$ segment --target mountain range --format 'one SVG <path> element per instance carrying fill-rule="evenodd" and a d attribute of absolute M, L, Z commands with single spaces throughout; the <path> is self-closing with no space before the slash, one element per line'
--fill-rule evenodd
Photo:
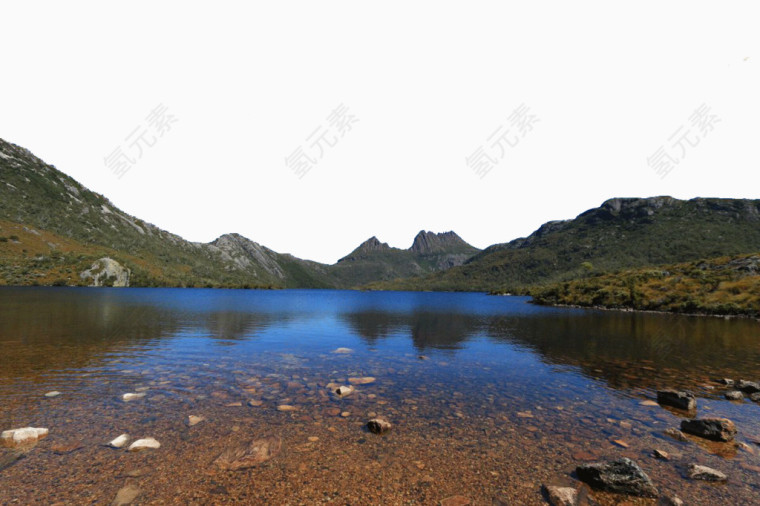
<path fill-rule="evenodd" d="M 236 233 L 226 234 L 209 243 L 190 242 L 119 210 L 107 198 L 91 191 L 25 149 L 0 139 L 0 285 L 102 285 L 277 288 L 361 288 L 380 289 L 506 291 L 528 286 L 571 280 L 594 274 L 658 264 L 674 263 L 760 251 L 760 200 L 701 198 L 682 200 L 666 197 L 611 199 L 573 219 L 546 223 L 531 235 L 480 250 L 463 241 L 455 232 L 435 233 L 420 230 L 408 249 L 393 248 L 373 236 L 332 266 L 274 251 Z"/>

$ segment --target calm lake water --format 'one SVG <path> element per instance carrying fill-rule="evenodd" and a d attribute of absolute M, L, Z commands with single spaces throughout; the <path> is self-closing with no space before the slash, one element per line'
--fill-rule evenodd
<path fill-rule="evenodd" d="M 140 490 L 134 503 L 371 504 L 435 504 L 460 495 L 475 504 L 543 504 L 542 484 L 578 485 L 572 472 L 583 462 L 626 456 L 637 461 L 664 495 L 677 495 L 690 504 L 756 504 L 760 493 L 760 433 L 760 404 L 726 400 L 716 378 L 760 380 L 760 325 L 757 321 L 540 307 L 523 298 L 461 293 L 362 292 L 307 290 L 261 291 L 174 289 L 1 288 L 0 293 L 0 430 L 30 426 L 50 428 L 50 435 L 25 451 L 0 449 L 0 504 L 110 504 L 121 488 Z M 743 446 L 707 443 L 693 438 L 681 443 L 663 433 L 689 415 L 646 403 L 661 388 L 687 389 L 698 396 L 700 416 L 726 416 L 736 423 Z M 275 457 L 247 470 L 222 471 L 213 462 L 224 450 L 261 437 L 275 437 L 283 443 Z M 729 474 L 728 484 L 716 485 L 688 480 L 685 471 L 691 462 L 707 465 Z M 104 445 L 125 432 L 133 438 L 155 437 L 161 448 L 132 453 Z M 390 420 L 394 429 L 378 437 L 363 427 L 376 414 Z M 376 378 L 339 399 L 331 390 L 361 376 Z M 631 498 L 594 493 L 596 500 L 608 505 Z M 650 456 L 655 447 L 669 452 L 672 459 L 663 462 Z M 124 403 L 122 394 L 143 392 L 145 397 Z M 188 415 L 202 416 L 204 421 L 189 427 Z M 43 395 L 52 390 L 62 394 L 52 399 Z"/>

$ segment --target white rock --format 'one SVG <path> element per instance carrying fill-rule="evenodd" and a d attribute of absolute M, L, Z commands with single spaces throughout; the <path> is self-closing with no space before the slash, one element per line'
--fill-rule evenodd
<path fill-rule="evenodd" d="M 110 446 L 114 448 L 121 448 L 126 445 L 129 440 L 129 435 L 127 434 L 122 434 L 107 444 Z"/>
<path fill-rule="evenodd" d="M 145 438 L 137 440 L 130 445 L 128 449 L 130 451 L 137 451 L 145 449 L 157 449 L 161 447 L 160 443 L 156 439 L 152 438 Z"/>
<path fill-rule="evenodd" d="M 45 393 L 45 397 L 52 398 L 61 395 L 61 392 L 57 391 L 53 391 Z"/>
<path fill-rule="evenodd" d="M 16 446 L 35 442 L 40 439 L 48 435 L 48 428 L 42 428 L 24 427 L 26 428 L 15 429 L 3 431 L 0 438 L 5 446 Z"/>
<path fill-rule="evenodd" d="M 348 348 L 340 347 L 333 351 L 333 353 L 342 354 L 346 354 L 351 353 L 354 351 L 352 349 Z"/>
<path fill-rule="evenodd" d="M 344 397 L 354 392 L 354 388 L 351 386 L 339 386 L 335 391 L 336 394 L 341 397 Z"/>
<path fill-rule="evenodd" d="M 192 415 L 188 415 L 188 424 L 189 426 L 193 426 L 205 420 L 205 418 L 201 416 Z"/>
<path fill-rule="evenodd" d="M 146 393 L 125 393 L 127 394 L 123 394 L 122 399 L 126 402 L 144 397 Z"/>

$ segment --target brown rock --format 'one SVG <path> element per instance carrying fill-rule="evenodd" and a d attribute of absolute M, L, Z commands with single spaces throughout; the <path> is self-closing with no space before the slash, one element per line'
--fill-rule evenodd
<path fill-rule="evenodd" d="M 578 491 L 575 489 L 570 487 L 548 486 L 544 486 L 543 488 L 550 506 L 576 506 L 578 503 Z"/>
<path fill-rule="evenodd" d="M 282 440 L 277 435 L 254 440 L 247 444 L 225 450 L 213 463 L 221 469 L 233 471 L 253 467 L 274 457 L 280 452 L 282 445 Z"/>
<path fill-rule="evenodd" d="M 470 500 L 463 496 L 459 495 L 455 495 L 441 500 L 440 505 L 443 506 L 467 506 L 471 504 Z"/>
<path fill-rule="evenodd" d="M 132 503 L 139 495 L 141 493 L 140 489 L 132 485 L 128 485 L 120 489 L 117 493 L 114 499 L 111 504 L 113 506 L 126 506 Z"/>

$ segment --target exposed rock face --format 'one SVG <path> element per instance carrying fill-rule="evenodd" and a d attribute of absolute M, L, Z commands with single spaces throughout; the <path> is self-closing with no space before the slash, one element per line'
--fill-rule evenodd
<path fill-rule="evenodd" d="M 727 476 L 723 473 L 717 470 L 704 466 L 695 464 L 691 464 L 688 470 L 688 474 L 691 479 L 716 482 L 722 482 L 727 481 Z"/>
<path fill-rule="evenodd" d="M 210 246 L 217 248 L 222 252 L 222 258 L 227 261 L 232 263 L 242 270 L 251 270 L 255 275 L 254 267 L 258 266 L 264 269 L 268 273 L 278 279 L 283 280 L 286 275 L 277 261 L 277 253 L 263 246 L 240 235 L 235 233 L 222 235 L 210 244 Z"/>
<path fill-rule="evenodd" d="M 80 273 L 80 278 L 84 280 L 91 279 L 90 286 L 100 287 L 101 286 L 128 287 L 131 271 L 120 264 L 116 261 L 108 257 L 104 257 L 94 262 L 90 268 Z"/>
<path fill-rule="evenodd" d="M 681 410 L 690 411 L 696 410 L 697 405 L 695 397 L 691 393 L 672 390 L 657 391 L 657 402 L 662 405 L 670 406 Z"/>
<path fill-rule="evenodd" d="M 733 440 L 737 432 L 735 425 L 732 421 L 724 418 L 703 418 L 705 419 L 684 420 L 681 424 L 681 430 L 686 433 L 694 435 L 711 440 L 718 441 L 728 442 Z"/>
<path fill-rule="evenodd" d="M 435 233 L 427 231 L 420 231 L 414 239 L 412 246 L 410 247 L 410 251 L 416 253 L 424 255 L 449 251 L 459 248 L 471 248 L 471 246 L 462 239 L 456 233 L 452 231 L 441 233 Z"/>
<path fill-rule="evenodd" d="M 650 478 L 646 474 L 635 462 L 627 458 L 603 463 L 597 463 L 582 465 L 576 468 L 576 472 L 580 480 L 590 485 L 592 488 L 605 491 L 645 497 L 657 497 L 658 493 Z"/>
<path fill-rule="evenodd" d="M 282 445 L 282 439 L 276 436 L 272 436 L 254 440 L 247 444 L 226 450 L 214 461 L 215 465 L 224 470 L 239 470 L 249 468 L 266 461 L 274 457 L 280 452 Z"/>

